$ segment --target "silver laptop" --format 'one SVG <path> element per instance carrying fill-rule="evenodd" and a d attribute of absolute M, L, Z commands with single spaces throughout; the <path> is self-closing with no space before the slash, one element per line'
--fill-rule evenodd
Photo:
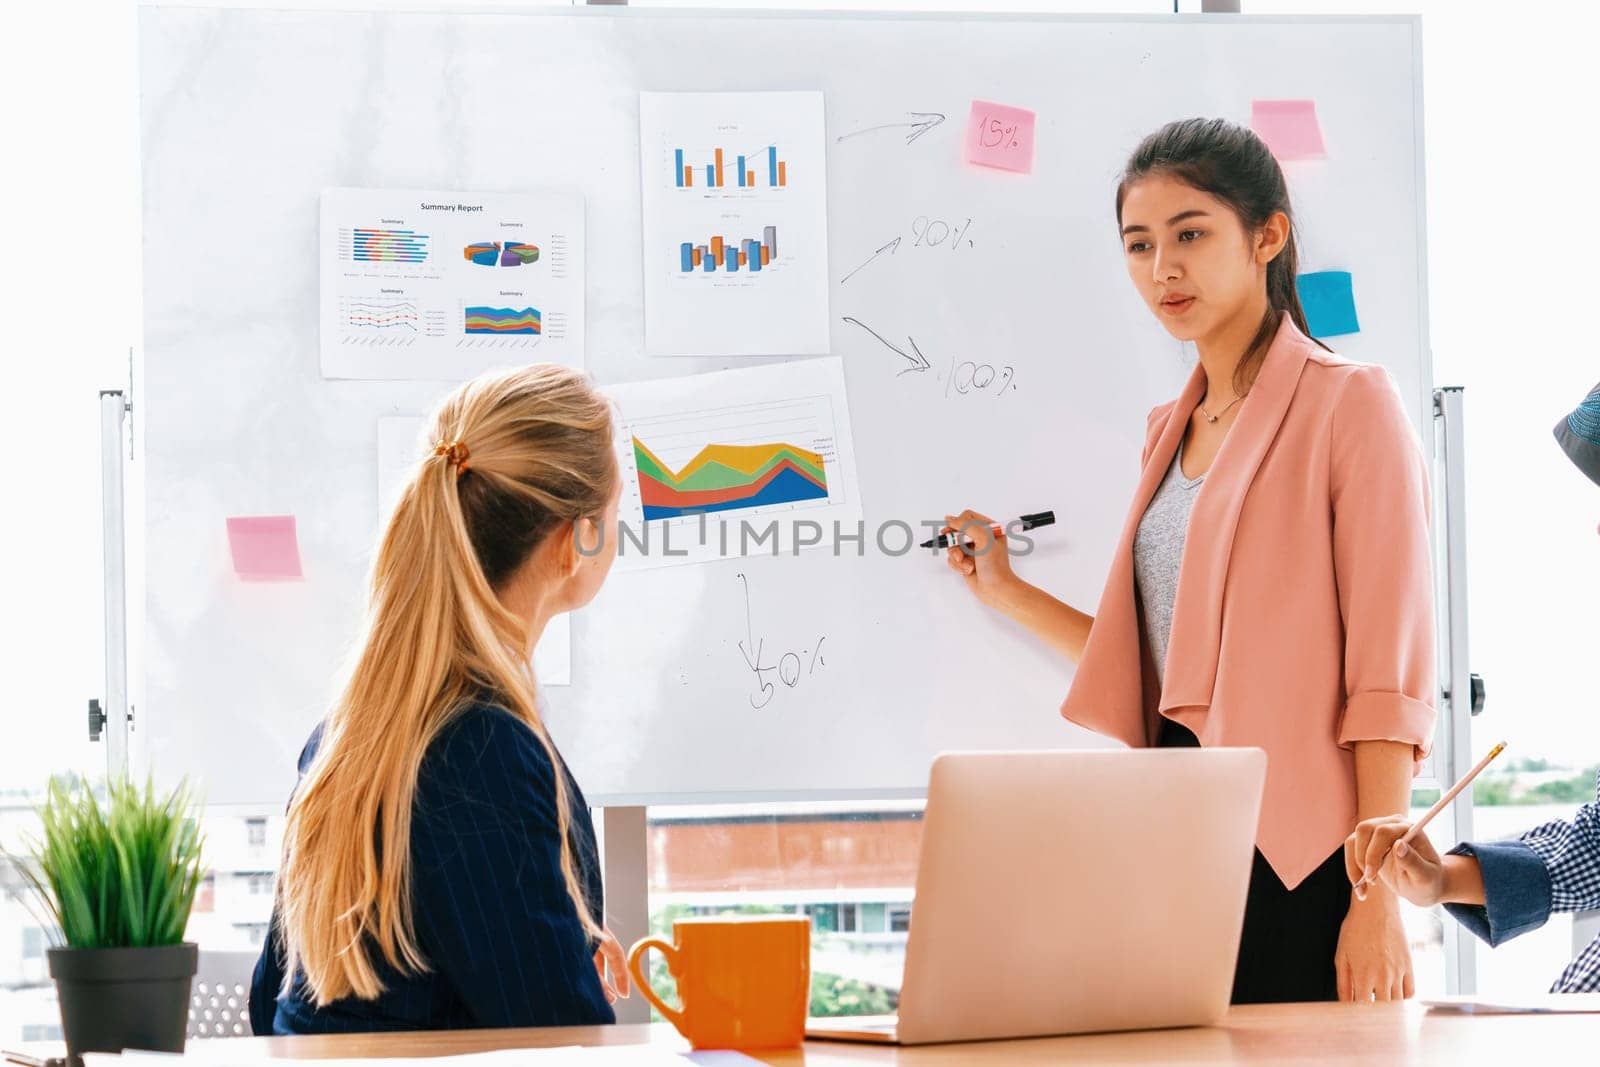
<path fill-rule="evenodd" d="M 898 1016 L 809 1020 L 807 1037 L 906 1044 L 1204 1025 L 1218 1021 L 1229 1005 L 1267 759 L 1260 749 L 1153 749 L 1149 750 L 949 753 L 937 757 L 932 768 Z"/>

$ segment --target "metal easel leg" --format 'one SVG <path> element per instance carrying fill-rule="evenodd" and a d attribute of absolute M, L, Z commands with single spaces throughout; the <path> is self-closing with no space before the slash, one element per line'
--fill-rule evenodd
<path fill-rule="evenodd" d="M 607 807 L 602 810 L 602 864 L 606 903 L 606 923 L 625 951 L 635 942 L 649 933 L 647 808 L 641 806 L 628 807 Z M 618 1023 L 648 1023 L 650 1018 L 649 1005 L 636 990 L 629 999 L 617 1001 L 615 1008 Z"/>
<path fill-rule="evenodd" d="M 97 712 L 95 703 L 90 704 L 90 739 L 97 738 L 99 725 L 104 727 L 108 778 L 126 777 L 129 767 L 128 744 L 128 692 L 123 432 L 128 403 L 122 390 L 100 391 L 102 432 L 103 546 L 105 656 L 104 707 Z"/>
<path fill-rule="evenodd" d="M 1472 718 L 1481 708 L 1481 688 L 1475 686 L 1469 660 L 1465 504 L 1463 390 L 1459 387 L 1445 387 L 1434 391 L 1436 468 L 1442 472 L 1442 483 L 1435 491 L 1442 501 L 1443 521 L 1439 531 L 1442 571 L 1437 578 L 1445 597 L 1446 613 L 1441 639 L 1440 716 L 1445 727 L 1436 759 L 1441 786 L 1446 787 L 1473 766 Z M 1476 941 L 1462 926 L 1446 919 L 1444 937 L 1447 965 L 1447 991 L 1451 994 L 1470 994 L 1476 991 Z M 1453 840 L 1469 840 L 1473 832 L 1473 811 L 1470 790 L 1453 802 L 1449 810 Z"/>

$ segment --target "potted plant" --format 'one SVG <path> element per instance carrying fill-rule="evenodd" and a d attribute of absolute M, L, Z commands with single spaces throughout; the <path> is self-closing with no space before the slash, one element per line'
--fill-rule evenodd
<path fill-rule="evenodd" d="M 149 781 L 142 789 L 125 781 L 108 782 L 101 797 L 85 782 L 70 783 L 52 779 L 40 814 L 41 834 L 28 842 L 18 865 L 42 909 L 54 943 L 47 953 L 50 973 L 57 986 L 64 1035 L 70 1055 L 138 1049 L 182 1052 L 191 982 L 197 970 L 197 946 L 182 939 L 202 876 L 198 806 L 184 784 L 160 798 Z"/>

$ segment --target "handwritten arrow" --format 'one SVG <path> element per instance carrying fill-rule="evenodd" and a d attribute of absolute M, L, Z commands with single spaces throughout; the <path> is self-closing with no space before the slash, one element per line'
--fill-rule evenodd
<path fill-rule="evenodd" d="M 887 251 L 892 255 L 896 252 L 902 238 L 897 236 L 890 242 L 881 247 L 865 262 L 853 270 L 841 280 L 841 285 L 849 281 L 851 277 L 858 273 L 872 262 L 880 255 Z"/>
<path fill-rule="evenodd" d="M 920 351 L 913 338 L 908 336 L 908 341 L 913 353 L 909 353 L 889 342 L 883 337 L 859 320 L 845 315 L 843 321 L 863 329 L 886 347 L 908 361 L 912 365 L 897 371 L 897 377 L 909 372 L 924 372 L 932 366 Z"/>
<path fill-rule="evenodd" d="M 907 112 L 915 121 L 908 123 L 900 123 L 884 124 L 865 128 L 841 135 L 836 139 L 836 143 L 867 133 L 887 129 L 908 128 L 910 132 L 906 133 L 905 142 L 908 146 L 945 121 L 946 116 L 942 113 Z"/>

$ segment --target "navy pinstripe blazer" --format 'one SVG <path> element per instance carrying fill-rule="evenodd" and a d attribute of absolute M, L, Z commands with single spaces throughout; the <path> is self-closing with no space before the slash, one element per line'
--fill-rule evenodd
<path fill-rule="evenodd" d="M 410 975 L 377 960 L 385 992 L 371 1002 L 349 997 L 317 1009 L 298 975 L 287 995 L 279 996 L 284 958 L 276 911 L 252 983 L 250 1013 L 255 1034 L 602 1024 L 616 1021 L 592 963 L 594 947 L 580 925 L 561 874 L 554 766 L 532 731 L 502 708 L 481 702 L 465 710 L 442 731 L 426 753 L 419 774 L 411 828 L 412 895 L 415 932 L 430 970 Z M 570 841 L 592 915 L 604 914 L 593 825 L 583 796 L 563 761 L 558 761 L 571 801 Z M 308 767 L 321 738 L 321 725 L 311 735 L 298 761 L 302 776 Z"/>

